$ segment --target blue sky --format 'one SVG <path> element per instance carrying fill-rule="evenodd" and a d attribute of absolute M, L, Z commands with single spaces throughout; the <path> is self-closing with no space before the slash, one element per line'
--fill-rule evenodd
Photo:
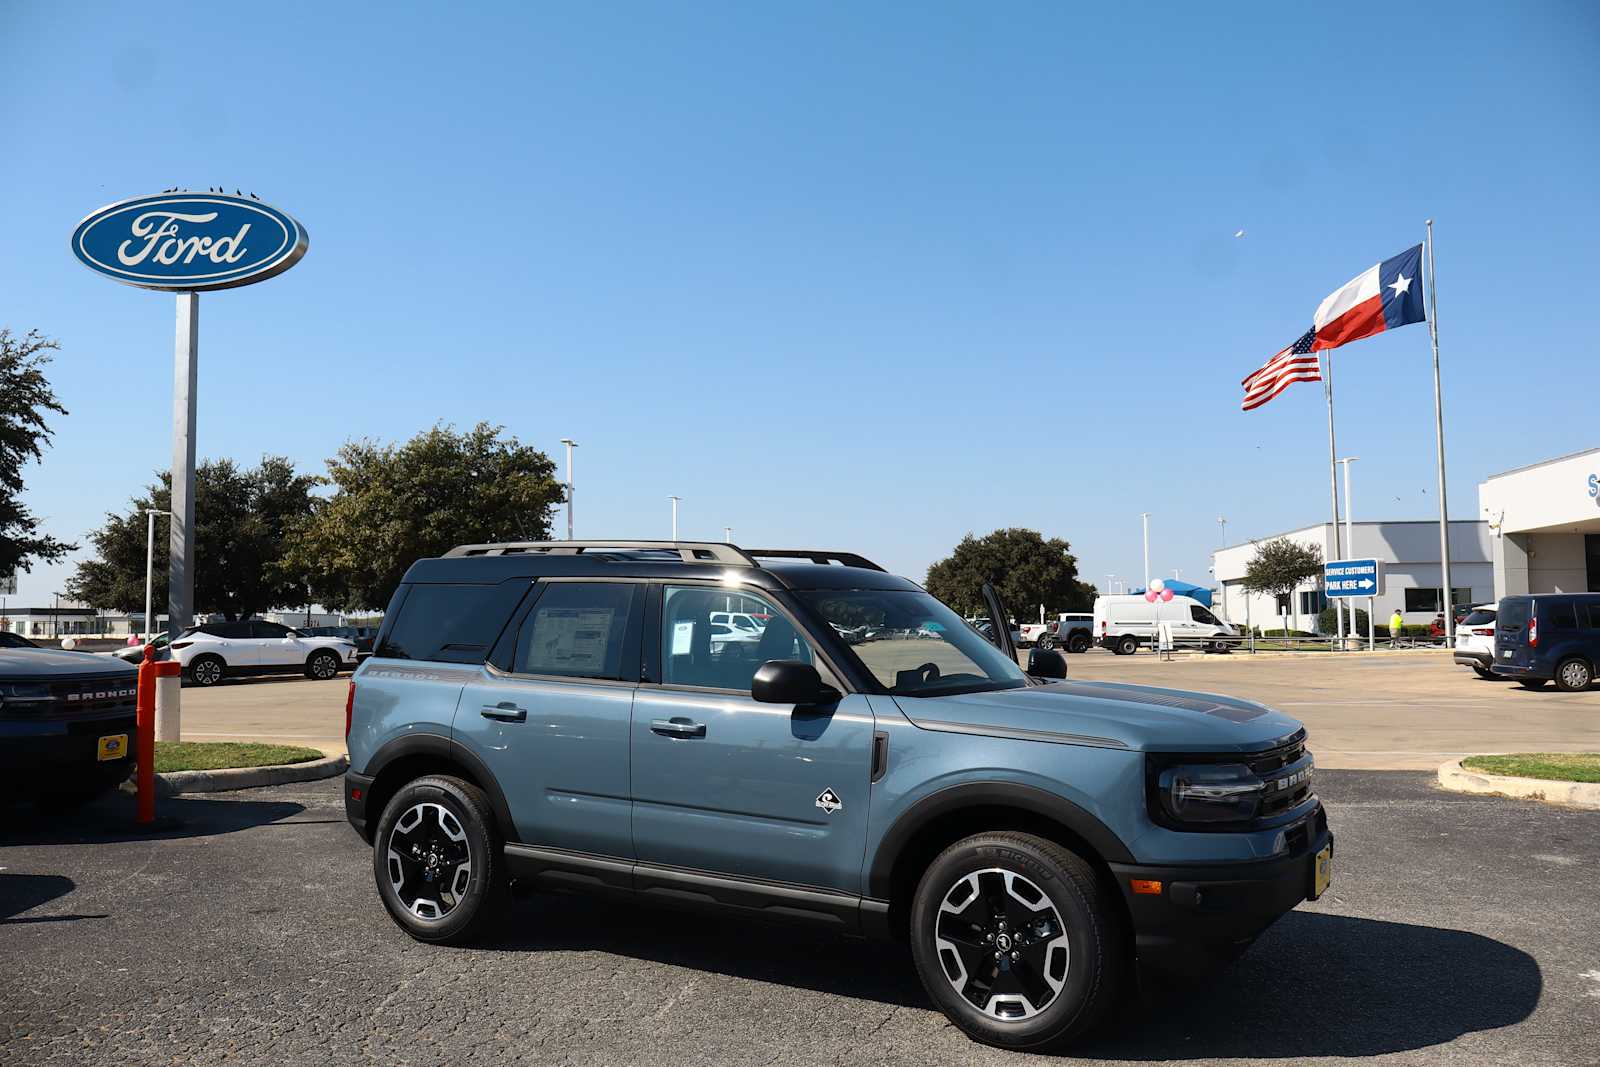
<path fill-rule="evenodd" d="M 675 492 L 685 536 L 852 548 L 916 578 L 963 534 L 1022 524 L 1070 540 L 1088 580 L 1140 571 L 1139 512 L 1152 511 L 1152 567 L 1202 580 L 1223 513 L 1232 542 L 1324 519 L 1329 511 L 1324 410 L 1317 385 L 1300 385 L 1256 413 L 1239 412 L 1240 378 L 1305 329 L 1319 300 L 1356 273 L 1422 239 L 1424 218 L 1436 218 L 1452 516 L 1474 517 L 1484 475 L 1598 443 L 1591 407 L 1600 172 L 1600 9 L 1580 3 L 1396 5 L 1364 16 L 1301 5 L 816 4 L 812 5 L 165 5 L 158 16 L 132 6 L 0 2 L 0 127 L 10 158 L 0 173 L 0 323 L 61 339 L 53 380 L 68 409 L 44 463 L 29 472 L 29 501 L 58 537 L 80 538 L 169 462 L 173 297 L 112 284 L 75 263 L 67 239 L 77 220 L 103 203 L 176 185 L 251 190 L 307 225 L 311 251 L 291 272 L 258 286 L 202 296 L 199 449 L 207 457 L 285 454 L 313 470 L 347 438 L 403 439 L 434 423 L 495 422 L 559 458 L 561 437 L 578 439 L 578 535 L 666 537 Z M 1418 325 L 1338 351 L 1339 451 L 1358 456 L 1356 518 L 1435 518 L 1431 369 L 1426 329 Z M 64 571 L 42 567 L 22 578 L 23 600 L 46 601 Z"/>

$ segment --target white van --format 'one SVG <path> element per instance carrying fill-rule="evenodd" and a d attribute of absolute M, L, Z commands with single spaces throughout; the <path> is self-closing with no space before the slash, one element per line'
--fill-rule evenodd
<path fill-rule="evenodd" d="M 1176 594 L 1171 601 L 1147 601 L 1142 594 L 1098 596 L 1093 607 L 1093 630 L 1096 643 L 1121 655 L 1133 654 L 1141 644 L 1155 643 L 1158 623 L 1169 623 L 1174 643 L 1179 647 L 1208 647 L 1220 651 L 1228 648 L 1228 642 L 1219 641 L 1209 645 L 1202 644 L 1204 637 L 1236 637 L 1235 628 L 1191 597 Z"/>

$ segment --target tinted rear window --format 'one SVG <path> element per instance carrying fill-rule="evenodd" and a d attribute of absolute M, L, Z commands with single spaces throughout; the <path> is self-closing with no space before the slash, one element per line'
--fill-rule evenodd
<path fill-rule="evenodd" d="M 1462 619 L 1459 625 L 1464 626 L 1484 626 L 1494 623 L 1496 619 L 1496 611 L 1492 609 L 1479 609 L 1470 612 Z"/>
<path fill-rule="evenodd" d="M 1498 623 L 1505 627 L 1519 627 L 1525 625 L 1529 616 L 1530 601 L 1521 598 L 1513 599 L 1508 598 L 1500 602 L 1498 613 Z"/>
<path fill-rule="evenodd" d="M 410 586 L 391 627 L 376 655 L 383 657 L 457 663 L 481 663 L 531 583 L 526 579 L 517 579 L 496 585 L 416 584 Z"/>

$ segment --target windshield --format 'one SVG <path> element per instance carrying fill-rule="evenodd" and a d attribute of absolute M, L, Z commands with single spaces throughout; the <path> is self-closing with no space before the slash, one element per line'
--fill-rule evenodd
<path fill-rule="evenodd" d="M 1022 687 L 1028 683 L 1021 668 L 937 599 L 922 591 L 865 590 L 818 590 L 797 592 L 797 596 L 842 636 L 864 668 L 893 695 L 926 696 Z"/>

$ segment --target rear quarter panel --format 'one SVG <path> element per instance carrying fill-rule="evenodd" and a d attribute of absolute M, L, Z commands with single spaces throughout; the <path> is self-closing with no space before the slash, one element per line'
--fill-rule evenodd
<path fill-rule="evenodd" d="M 406 736 L 430 735 L 448 739 L 461 692 L 477 672 L 462 666 L 372 657 L 363 663 L 354 676 L 356 692 L 348 741 L 351 768 L 360 773 L 374 773 L 371 764 L 374 756 L 387 745 Z"/>

